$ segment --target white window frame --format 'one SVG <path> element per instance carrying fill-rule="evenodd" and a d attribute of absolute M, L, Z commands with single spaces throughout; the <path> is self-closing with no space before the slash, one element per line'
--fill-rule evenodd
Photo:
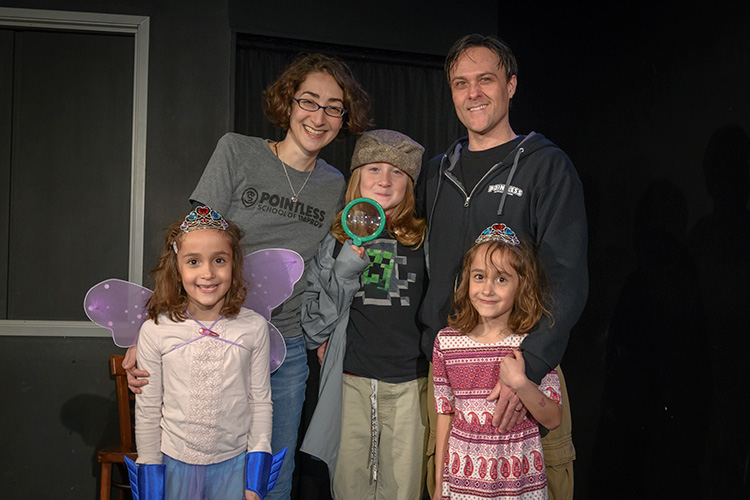
<path fill-rule="evenodd" d="M 129 255 L 128 280 L 140 284 L 142 280 L 143 270 L 145 190 L 148 70 L 149 40 L 149 17 L 141 16 L 10 8 L 0 7 L 0 27 L 18 27 L 74 31 L 84 31 L 134 34 L 133 102 L 129 246 Z M 0 336 L 52 336 L 75 337 L 108 337 L 110 332 L 90 322 L 75 321 L 0 320 Z M 83 309 L 83 297 L 81 297 L 81 306 Z"/>

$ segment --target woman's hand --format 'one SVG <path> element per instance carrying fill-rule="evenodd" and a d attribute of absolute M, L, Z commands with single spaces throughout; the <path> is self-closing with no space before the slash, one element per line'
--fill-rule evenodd
<path fill-rule="evenodd" d="M 150 375 L 148 371 L 136 369 L 136 358 L 137 348 L 134 346 L 129 348 L 126 353 L 122 364 L 123 368 L 126 372 L 127 376 L 128 387 L 133 393 L 138 394 L 142 392 L 141 388 L 149 383 L 147 379 Z"/>

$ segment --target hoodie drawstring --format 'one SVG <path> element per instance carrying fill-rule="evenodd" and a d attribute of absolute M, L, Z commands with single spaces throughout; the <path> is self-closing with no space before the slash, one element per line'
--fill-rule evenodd
<path fill-rule="evenodd" d="M 522 146 L 517 151 L 514 161 L 506 182 L 500 202 L 499 207 L 497 213 L 498 216 L 502 215 L 504 207 L 510 188 L 513 177 L 518 166 L 518 162 L 521 155 L 525 150 Z"/>

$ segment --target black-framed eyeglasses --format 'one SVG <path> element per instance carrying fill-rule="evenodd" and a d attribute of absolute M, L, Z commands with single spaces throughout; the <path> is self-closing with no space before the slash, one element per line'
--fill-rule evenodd
<path fill-rule="evenodd" d="M 325 114 L 332 117 L 341 118 L 347 113 L 346 109 L 340 106 L 322 106 L 313 100 L 302 98 L 301 99 L 293 98 L 300 108 L 306 111 L 314 112 L 319 109 L 323 110 Z"/>

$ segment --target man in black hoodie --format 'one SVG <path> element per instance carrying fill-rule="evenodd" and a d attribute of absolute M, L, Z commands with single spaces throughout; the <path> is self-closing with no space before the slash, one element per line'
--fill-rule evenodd
<path fill-rule="evenodd" d="M 562 360 L 571 330 L 582 312 L 588 294 L 587 253 L 587 227 L 581 183 L 571 161 L 564 152 L 540 134 L 516 135 L 509 122 L 510 101 L 517 87 L 517 64 L 510 48 L 498 38 L 479 35 L 469 35 L 455 42 L 446 59 L 445 67 L 457 116 L 468 131 L 468 136 L 456 141 L 446 153 L 430 160 L 422 170 L 417 187 L 417 196 L 429 227 L 425 244 L 430 282 L 419 314 L 424 326 L 423 349 L 431 360 L 433 342 L 438 331 L 447 325 L 453 291 L 459 281 L 462 258 L 482 230 L 496 222 L 504 222 L 523 239 L 535 246 L 545 269 L 552 298 L 548 305 L 555 322 L 543 318 L 522 344 L 527 376 L 537 383 Z M 543 439 L 551 499 L 572 498 L 572 464 L 575 454 L 570 435 L 570 413 L 564 389 L 564 424 Z M 493 424 L 503 429 L 512 428 L 525 414 L 525 409 L 513 392 L 499 383 L 491 396 L 499 396 Z"/>

